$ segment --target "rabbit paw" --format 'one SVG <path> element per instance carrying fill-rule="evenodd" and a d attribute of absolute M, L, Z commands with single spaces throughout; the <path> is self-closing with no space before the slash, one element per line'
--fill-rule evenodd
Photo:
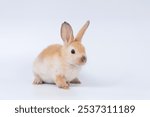
<path fill-rule="evenodd" d="M 34 78 L 33 84 L 37 84 L 38 85 L 43 83 L 43 82 L 39 76 L 37 75 L 35 75 L 35 80 Z"/>
<path fill-rule="evenodd" d="M 60 88 L 67 89 L 69 88 L 69 83 L 67 83 L 64 77 L 60 75 L 58 76 L 57 76 L 55 81 L 56 85 Z"/>

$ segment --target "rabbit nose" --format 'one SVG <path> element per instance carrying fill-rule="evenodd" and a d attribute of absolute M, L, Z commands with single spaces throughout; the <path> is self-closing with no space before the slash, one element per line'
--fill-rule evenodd
<path fill-rule="evenodd" d="M 85 63 L 87 60 L 86 56 L 82 56 L 81 59 L 81 61 Z"/>

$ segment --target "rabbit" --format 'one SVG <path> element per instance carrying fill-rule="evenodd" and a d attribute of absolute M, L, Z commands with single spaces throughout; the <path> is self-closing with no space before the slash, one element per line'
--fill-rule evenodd
<path fill-rule="evenodd" d="M 70 85 L 70 83 L 81 83 L 79 79 L 78 80 L 79 71 L 80 71 L 82 66 L 87 62 L 87 58 L 85 49 L 81 42 L 84 34 L 90 23 L 90 21 L 87 21 L 80 30 L 77 34 L 77 35 L 78 36 L 74 37 L 72 28 L 70 24 L 66 22 L 63 22 L 61 26 L 61 31 L 60 29 L 61 37 L 62 39 L 64 44 L 62 45 L 58 44 L 54 44 L 49 46 L 41 52 L 35 60 L 33 64 L 33 70 L 35 78 L 34 79 L 33 84 L 52 83 L 56 84 L 59 88 L 68 89 Z"/>

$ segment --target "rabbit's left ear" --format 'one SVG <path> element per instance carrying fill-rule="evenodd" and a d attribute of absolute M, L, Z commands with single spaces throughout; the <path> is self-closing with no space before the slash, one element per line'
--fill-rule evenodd
<path fill-rule="evenodd" d="M 80 41 L 81 41 L 84 34 L 90 23 L 90 21 L 87 21 L 80 30 L 77 35 L 75 39 L 75 40 Z"/>
<path fill-rule="evenodd" d="M 61 27 L 61 37 L 64 42 L 64 44 L 68 44 L 74 40 L 73 32 L 72 28 L 70 24 L 66 22 L 64 22 Z"/>

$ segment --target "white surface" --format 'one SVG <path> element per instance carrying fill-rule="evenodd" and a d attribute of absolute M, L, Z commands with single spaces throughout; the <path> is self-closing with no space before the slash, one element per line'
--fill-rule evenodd
<path fill-rule="evenodd" d="M 53 1 L 45 0 L 42 1 L 38 0 L 27 0 L 21 1 L 17 0 L 13 1 L 9 0 L 5 1 L 0 0 L 0 5 L 0 99 L 150 99 L 150 24 L 150 1 L 142 0 L 128 0 L 124 1 L 116 0 L 113 1 L 109 0 L 71 0 L 73 1 L 65 0 L 57 0 Z M 62 43 L 59 32 L 62 21 L 67 21 L 72 25 L 75 35 L 80 27 L 84 24 L 86 20 L 90 20 L 91 23 L 84 37 L 83 42 L 87 50 L 88 58 L 88 62 L 84 67 L 81 72 L 80 78 L 83 84 L 71 86 L 69 90 L 58 89 L 55 85 L 50 85 L 46 84 L 37 86 L 32 85 L 33 76 L 32 71 L 32 62 L 41 50 L 50 44 L 57 43 Z"/>

